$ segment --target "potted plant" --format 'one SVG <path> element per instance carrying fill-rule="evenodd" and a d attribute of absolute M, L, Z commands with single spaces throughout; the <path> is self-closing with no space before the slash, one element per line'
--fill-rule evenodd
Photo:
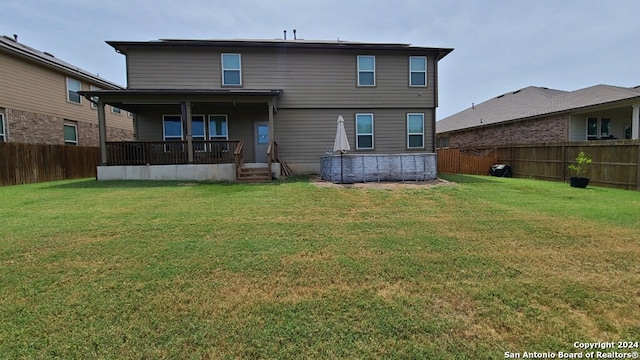
<path fill-rule="evenodd" d="M 586 188 L 588 184 L 590 179 L 584 176 L 592 163 L 592 159 L 589 155 L 582 151 L 581 151 L 575 160 L 577 162 L 568 166 L 568 169 L 574 172 L 574 176 L 570 176 L 570 186 L 580 188 Z"/>

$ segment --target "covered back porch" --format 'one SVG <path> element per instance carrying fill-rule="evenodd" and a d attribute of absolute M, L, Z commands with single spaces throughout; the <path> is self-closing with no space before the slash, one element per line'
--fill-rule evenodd
<path fill-rule="evenodd" d="M 187 173 L 199 169 L 193 180 L 207 180 L 207 174 L 218 173 L 218 169 L 225 169 L 225 176 L 214 176 L 209 180 L 266 180 L 279 176 L 279 169 L 273 169 L 277 159 L 277 144 L 274 140 L 274 116 L 277 111 L 276 103 L 283 91 L 274 90 L 216 89 L 218 90 L 98 90 L 81 92 L 84 96 L 97 104 L 100 135 L 100 167 L 106 167 L 111 169 L 98 169 L 98 179 L 107 172 L 111 174 L 107 178 L 112 179 L 123 171 L 112 167 L 123 167 L 125 173 L 145 174 L 142 170 L 134 167 L 153 167 L 154 171 L 161 171 L 165 167 L 172 173 L 191 168 Z M 105 131 L 105 105 L 117 107 L 135 114 L 134 127 L 136 141 L 108 141 Z M 172 176 L 164 174 L 159 177 L 165 179 Z M 227 173 L 233 168 L 233 177 Z M 188 168 L 184 165 L 194 165 Z"/>
<path fill-rule="evenodd" d="M 569 141 L 602 140 L 636 140 L 640 138 L 639 132 L 640 126 L 640 104 L 635 100 L 622 102 L 616 106 L 608 105 L 601 105 L 574 112 L 570 114 L 569 123 Z"/>

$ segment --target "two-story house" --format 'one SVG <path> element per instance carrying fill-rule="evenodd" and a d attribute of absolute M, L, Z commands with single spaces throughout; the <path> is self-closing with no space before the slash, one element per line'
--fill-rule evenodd
<path fill-rule="evenodd" d="M 237 180 L 247 168 L 276 167 L 266 172 L 278 177 L 280 161 L 297 173 L 319 173 L 321 159 L 334 142 L 337 117 L 342 114 L 354 154 L 426 153 L 434 154 L 435 112 L 437 105 L 437 65 L 452 49 L 409 46 L 404 44 L 292 40 L 161 40 L 144 42 L 107 41 L 118 53 L 126 55 L 127 89 L 81 91 L 82 96 L 99 98 L 99 123 L 104 124 L 105 104 L 136 113 L 135 130 L 137 142 L 116 142 L 106 136 L 101 137 L 102 163 L 98 170 L 98 179 L 160 179 Z"/>
<path fill-rule="evenodd" d="M 82 90 L 112 89 L 122 89 L 117 85 L 61 60 L 49 53 L 39 51 L 17 41 L 17 36 L 13 37 L 1 36 L 0 41 L 0 142 L 59 144 L 98 146 L 98 138 L 97 105 L 81 97 L 78 92 Z M 105 118 L 107 125 L 106 129 L 109 137 L 115 140 L 133 139 L 132 115 L 116 107 L 111 107 Z"/>

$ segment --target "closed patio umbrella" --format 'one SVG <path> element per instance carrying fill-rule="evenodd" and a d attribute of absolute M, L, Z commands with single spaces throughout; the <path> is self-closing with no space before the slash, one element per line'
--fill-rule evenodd
<path fill-rule="evenodd" d="M 333 152 L 339 152 L 341 157 L 340 163 L 341 171 L 341 177 L 340 182 L 343 183 L 343 179 L 342 158 L 343 154 L 350 150 L 350 146 L 348 142 L 347 136 L 344 125 L 344 118 L 340 115 L 337 120 L 337 130 L 333 148 Z"/>

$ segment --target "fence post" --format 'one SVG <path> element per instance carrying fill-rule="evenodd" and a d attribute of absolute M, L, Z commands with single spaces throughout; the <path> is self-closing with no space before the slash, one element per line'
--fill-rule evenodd
<path fill-rule="evenodd" d="M 562 178 L 562 182 L 565 182 L 566 180 L 566 160 L 565 145 L 562 145 L 561 152 L 562 159 L 561 160 L 561 166 L 562 168 L 561 172 Z"/>
<path fill-rule="evenodd" d="M 516 166 L 515 151 L 515 147 L 513 146 L 511 146 L 511 162 L 512 172 L 512 176 L 514 175 L 517 168 Z"/>

